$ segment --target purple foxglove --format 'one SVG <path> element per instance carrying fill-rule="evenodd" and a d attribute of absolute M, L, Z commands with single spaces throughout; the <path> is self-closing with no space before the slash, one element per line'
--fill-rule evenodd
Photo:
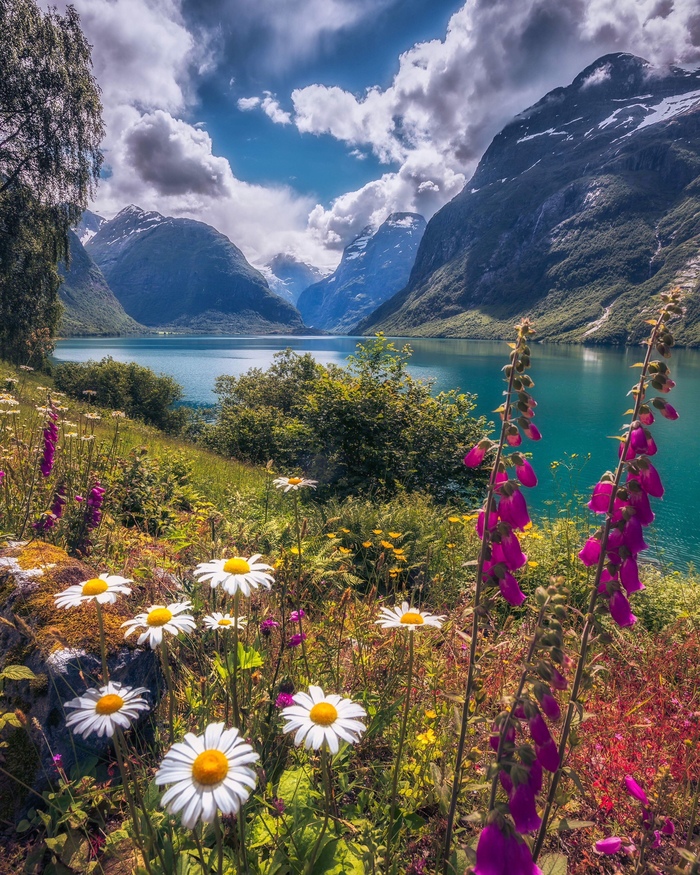
<path fill-rule="evenodd" d="M 528 720 L 528 725 L 531 736 L 535 743 L 542 745 L 551 739 L 551 735 L 548 727 L 541 714 L 538 712 Z"/>
<path fill-rule="evenodd" d="M 636 517 L 642 526 L 650 525 L 653 521 L 655 516 L 651 508 L 648 495 L 643 489 L 635 490 L 630 489 L 628 492 L 628 500 L 629 506 L 634 508 Z"/>
<path fill-rule="evenodd" d="M 628 775 L 624 779 L 625 786 L 629 794 L 636 799 L 647 809 L 649 805 L 649 800 L 644 790 L 632 776 Z"/>
<path fill-rule="evenodd" d="M 672 821 L 667 818 L 662 826 L 661 833 L 665 835 L 674 835 L 675 831 L 675 827 Z"/>
<path fill-rule="evenodd" d="M 622 542 L 634 556 L 649 548 L 644 540 L 642 525 L 636 516 L 632 516 L 625 524 L 622 531 Z"/>
<path fill-rule="evenodd" d="M 507 570 L 504 577 L 498 581 L 501 594 L 506 601 L 513 606 L 518 607 L 526 600 L 526 595 L 521 591 L 517 581 Z"/>
<path fill-rule="evenodd" d="M 530 519 L 525 498 L 520 489 L 515 489 L 511 496 L 501 496 L 498 507 L 498 512 L 500 519 L 517 529 L 524 529 L 527 524 L 531 522 Z"/>
<path fill-rule="evenodd" d="M 522 567 L 527 562 L 527 556 L 523 553 L 517 536 L 511 531 L 505 535 L 501 535 L 500 543 L 494 543 L 492 549 L 492 557 L 495 562 L 504 562 L 509 570 L 513 571 Z"/>
<path fill-rule="evenodd" d="M 642 424 L 646 426 L 652 425 L 655 421 L 654 416 L 652 412 L 649 408 L 643 408 L 639 415 L 639 419 Z"/>
<path fill-rule="evenodd" d="M 499 780 L 503 788 L 509 797 L 513 791 L 513 782 L 509 774 L 506 771 L 502 770 L 499 773 Z"/>
<path fill-rule="evenodd" d="M 631 429 L 630 440 L 630 445 L 638 455 L 646 453 L 647 444 L 647 440 L 644 427 L 640 426 Z"/>
<path fill-rule="evenodd" d="M 636 478 L 644 491 L 653 497 L 661 498 L 664 493 L 664 488 L 657 470 L 649 461 L 645 467 L 641 467 Z"/>
<path fill-rule="evenodd" d="M 659 830 L 654 830 L 654 840 L 650 843 L 649 847 L 652 849 L 656 849 L 660 847 L 662 842 L 661 838 L 661 834 Z"/>
<path fill-rule="evenodd" d="M 612 836 L 596 842 L 595 847 L 596 851 L 602 854 L 611 855 L 619 852 L 622 846 L 622 839 L 616 836 Z"/>
<path fill-rule="evenodd" d="M 509 479 L 508 475 L 506 471 L 497 471 L 494 480 L 494 484 L 498 486 L 508 481 Z"/>
<path fill-rule="evenodd" d="M 609 607 L 611 615 L 616 624 L 622 628 L 633 625 L 637 620 L 636 616 L 632 613 L 630 604 L 626 596 L 621 591 L 617 590 L 611 594 L 609 601 Z"/>
<path fill-rule="evenodd" d="M 542 435 L 537 427 L 534 423 L 529 423 L 527 428 L 523 429 L 524 433 L 529 439 L 533 441 L 537 441 L 541 440 Z"/>
<path fill-rule="evenodd" d="M 507 848 L 512 858 L 512 863 L 504 870 L 509 875 L 542 875 L 542 870 L 534 863 L 529 845 L 523 841 L 518 841 L 514 835 L 507 843 Z"/>
<path fill-rule="evenodd" d="M 609 530 L 608 541 L 608 547 L 613 551 L 617 551 L 619 547 L 623 545 L 624 541 L 623 529 L 617 525 L 615 525 Z"/>
<path fill-rule="evenodd" d="M 485 511 L 481 510 L 479 513 L 476 525 L 476 531 L 479 538 L 483 540 L 484 534 Z M 497 512 L 492 512 L 489 516 L 489 532 L 498 524 L 498 516 Z"/>
<path fill-rule="evenodd" d="M 506 854 L 508 846 L 504 835 L 496 824 L 492 823 L 486 826 L 481 832 L 476 851 L 476 864 L 474 870 L 474 875 L 506 875 Z"/>
<path fill-rule="evenodd" d="M 640 581 L 637 561 L 632 555 L 623 560 L 620 566 L 619 575 L 620 581 L 628 594 L 645 589 L 644 584 Z"/>
<path fill-rule="evenodd" d="M 559 766 L 559 756 L 558 749 L 553 739 L 550 737 L 549 741 L 542 745 L 535 744 L 535 750 L 538 761 L 543 768 L 552 773 L 556 772 Z"/>
<path fill-rule="evenodd" d="M 528 782 L 515 787 L 509 799 L 509 810 L 518 832 L 524 834 L 538 830 L 541 824 L 541 819 L 536 810 L 536 796 Z"/>
<path fill-rule="evenodd" d="M 614 484 L 609 481 L 601 481 L 595 485 L 592 496 L 588 504 L 589 509 L 596 513 L 606 513 L 609 507 L 611 494 L 613 490 Z"/>
<path fill-rule="evenodd" d="M 489 744 L 494 751 L 498 751 L 500 739 L 500 729 L 495 723 L 492 728 L 492 733 L 489 740 Z M 516 729 L 512 722 L 509 722 L 505 735 L 505 742 L 511 744 L 515 744 L 516 734 Z"/>
<path fill-rule="evenodd" d="M 563 691 L 568 689 L 568 681 L 554 666 L 550 666 L 550 670 L 552 674 L 550 681 L 551 686 L 558 690 Z"/>
<path fill-rule="evenodd" d="M 560 707 L 556 699 L 550 694 L 544 693 L 539 701 L 541 709 L 548 719 L 552 721 L 556 721 L 560 719 L 561 713 Z"/>
<path fill-rule="evenodd" d="M 601 541 L 594 537 L 590 537 L 586 542 L 584 546 L 578 555 L 583 564 L 587 567 L 589 567 L 598 563 L 600 557 L 601 547 Z"/>
<path fill-rule="evenodd" d="M 522 441 L 522 437 L 518 429 L 512 433 L 508 433 L 506 436 L 506 440 L 509 446 L 516 447 L 521 445 Z"/>
<path fill-rule="evenodd" d="M 527 460 L 523 460 L 522 465 L 516 465 L 516 476 L 525 487 L 535 487 L 538 482 L 537 477 L 533 468 Z"/>
<path fill-rule="evenodd" d="M 668 379 L 660 389 L 660 391 L 666 394 L 670 393 L 670 392 L 676 385 L 675 381 Z"/>
<path fill-rule="evenodd" d="M 628 461 L 634 458 L 636 454 L 634 448 L 630 445 L 628 445 L 627 452 L 625 460 Z M 618 457 L 622 457 L 623 450 L 624 446 L 624 442 L 620 442 L 618 449 Z"/>
<path fill-rule="evenodd" d="M 481 465 L 489 448 L 488 446 L 482 447 L 481 443 L 478 444 L 469 451 L 464 458 L 464 464 L 468 467 L 475 468 Z"/>
<path fill-rule="evenodd" d="M 679 417 L 679 415 L 675 408 L 670 404 L 666 403 L 660 410 L 662 416 L 669 420 L 677 420 Z"/>

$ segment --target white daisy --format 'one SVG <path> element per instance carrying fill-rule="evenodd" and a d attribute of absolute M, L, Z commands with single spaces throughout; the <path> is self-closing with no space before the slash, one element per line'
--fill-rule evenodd
<path fill-rule="evenodd" d="M 248 597 L 253 589 L 257 589 L 260 585 L 270 590 L 273 580 L 271 566 L 260 562 L 261 554 L 256 554 L 248 559 L 238 557 L 216 560 L 199 564 L 194 571 L 194 575 L 199 578 L 200 582 L 209 582 L 212 589 L 220 585 L 228 593 L 232 595 L 240 591 L 244 597 Z"/>
<path fill-rule="evenodd" d="M 289 490 L 297 491 L 301 488 L 308 487 L 315 489 L 318 481 L 294 476 L 296 477 L 278 477 L 273 482 L 274 486 L 279 489 L 283 489 L 284 493 L 291 491 Z"/>
<path fill-rule="evenodd" d="M 320 749 L 325 741 L 332 755 L 338 752 L 340 739 L 353 743 L 357 742 L 367 727 L 357 718 L 366 717 L 366 711 L 361 705 L 334 694 L 325 696 L 321 687 L 310 685 L 308 694 L 301 692 L 293 696 L 294 704 L 282 709 L 282 717 L 288 721 L 283 728 L 284 733 L 296 732 L 294 741 L 297 746 L 303 744 L 308 749 Z"/>
<path fill-rule="evenodd" d="M 99 577 L 90 579 L 81 584 L 77 584 L 69 587 L 64 591 L 55 596 L 55 606 L 61 608 L 78 607 L 81 603 L 95 600 L 100 604 L 115 603 L 119 594 L 127 595 L 131 593 L 131 588 L 125 585 L 134 581 L 117 575 L 110 575 L 103 573 Z"/>
<path fill-rule="evenodd" d="M 425 625 L 440 629 L 446 617 L 438 615 L 432 615 L 409 606 L 408 602 L 404 601 L 401 605 L 393 608 L 382 608 L 380 612 L 380 619 L 374 621 L 383 628 L 406 628 L 412 631 Z"/>
<path fill-rule="evenodd" d="M 145 687 L 132 688 L 123 686 L 119 683 L 109 682 L 104 687 L 88 689 L 84 694 L 65 703 L 64 708 L 76 709 L 67 715 L 66 724 L 75 733 L 84 737 L 94 732 L 98 737 L 113 736 L 116 728 L 126 729 L 139 717 L 139 712 L 148 710 L 150 706 L 141 694 L 148 692 Z"/>
<path fill-rule="evenodd" d="M 125 638 L 138 629 L 145 628 L 146 631 L 139 636 L 137 643 L 142 644 L 148 640 L 152 650 L 162 643 L 164 631 L 176 636 L 179 632 L 193 632 L 196 625 L 192 615 L 183 613 L 193 607 L 189 601 L 179 603 L 173 603 L 167 606 L 155 605 L 146 612 L 140 613 L 133 619 L 122 624 L 122 628 L 128 627 Z"/>
<path fill-rule="evenodd" d="M 166 754 L 155 776 L 156 785 L 173 784 L 163 795 L 161 803 L 170 814 L 181 813 L 181 823 L 186 828 L 193 828 L 199 821 L 210 822 L 214 819 L 217 809 L 228 815 L 235 815 L 246 801 L 257 782 L 256 773 L 248 766 L 260 758 L 250 745 L 242 741 L 237 728 L 225 729 L 223 723 L 209 725 L 201 737 L 187 732 L 183 742 L 174 744 Z"/>
<path fill-rule="evenodd" d="M 217 629 L 223 631 L 232 630 L 236 624 L 235 618 L 228 613 L 224 614 L 219 612 L 215 612 L 204 617 L 203 622 L 206 628 L 210 630 Z M 244 629 L 248 623 L 246 617 L 239 617 L 237 624 L 239 631 Z"/>

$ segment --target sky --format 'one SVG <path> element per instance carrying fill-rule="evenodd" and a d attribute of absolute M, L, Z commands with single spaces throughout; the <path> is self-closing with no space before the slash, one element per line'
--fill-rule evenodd
<path fill-rule="evenodd" d="M 72 0 L 93 49 L 94 72 L 101 88 L 106 127 L 104 171 L 91 208 L 108 218 L 132 202 L 145 209 L 206 221 L 228 236 L 257 267 L 282 251 L 323 268 L 335 267 L 345 246 L 368 225 L 376 227 L 393 211 L 417 211 L 427 219 L 462 190 L 494 135 L 513 117 L 554 88 L 567 84 L 585 67 L 607 52 L 630 51 L 658 65 L 700 66 L 700 7 L 695 0 L 380 0 Z"/>

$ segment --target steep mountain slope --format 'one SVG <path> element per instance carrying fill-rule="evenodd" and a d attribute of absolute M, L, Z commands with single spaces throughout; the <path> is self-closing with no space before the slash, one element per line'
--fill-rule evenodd
<path fill-rule="evenodd" d="M 157 212 L 146 212 L 133 205 L 124 209 L 112 220 L 104 224 L 87 245 L 87 250 L 101 268 L 110 286 L 128 314 L 145 325 L 237 334 L 286 332 L 302 329 L 302 323 L 298 311 L 288 302 L 271 292 L 263 276 L 248 263 L 241 251 L 222 234 L 206 224 L 188 219 L 164 217 Z"/>
<path fill-rule="evenodd" d="M 513 322 L 525 314 L 534 318 L 539 338 L 619 343 L 639 340 L 650 296 L 677 283 L 687 288 L 687 315 L 678 334 L 680 342 L 700 344 L 700 70 L 692 73 L 676 68 L 660 70 L 627 53 L 604 56 L 583 71 L 568 87 L 554 90 L 504 128 L 494 139 L 466 188 L 429 221 L 408 286 L 358 326 L 359 331 L 432 336 L 499 337 L 510 334 Z"/>
<path fill-rule="evenodd" d="M 101 216 L 89 210 L 85 210 L 82 215 L 80 221 L 74 230 L 83 246 L 92 238 L 107 220 Z"/>
<path fill-rule="evenodd" d="M 324 271 L 317 267 L 301 261 L 293 255 L 280 253 L 269 262 L 263 272 L 271 290 L 293 304 L 295 304 L 303 291 L 311 285 L 320 281 L 327 275 L 328 271 Z"/>
<path fill-rule="evenodd" d="M 59 265 L 59 271 L 64 280 L 59 288 L 59 298 L 64 306 L 64 310 L 58 332 L 63 336 L 72 335 L 116 335 L 137 333 L 146 330 L 127 314 L 109 287 L 100 269 L 90 257 L 81 243 L 76 233 L 70 231 L 69 235 L 70 247 L 70 267 L 67 271 L 64 265 Z"/>
<path fill-rule="evenodd" d="M 369 227 L 345 249 L 339 266 L 332 275 L 306 289 L 299 297 L 297 305 L 307 325 L 342 333 L 347 332 L 364 316 L 371 313 L 376 307 L 403 287 L 408 280 L 426 224 L 422 216 L 411 213 L 392 213 L 373 235 Z"/>

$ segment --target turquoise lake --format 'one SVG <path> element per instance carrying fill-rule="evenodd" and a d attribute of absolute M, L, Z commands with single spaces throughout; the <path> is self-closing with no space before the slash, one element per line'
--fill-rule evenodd
<path fill-rule="evenodd" d="M 631 400 L 626 397 L 637 372 L 629 367 L 643 356 L 640 348 L 627 350 L 534 343 L 530 373 L 536 384 L 532 393 L 538 402 L 537 423 L 544 437 L 538 444 L 524 441 L 523 449 L 531 450 L 540 485 L 527 494 L 532 507 L 541 514 L 554 515 L 558 511 L 552 501 L 562 486 L 587 490 L 605 470 L 615 466 L 617 443 L 606 436 L 618 434 Z M 85 361 L 110 356 L 119 361 L 133 361 L 174 377 L 183 387 L 187 404 L 208 404 L 217 401 L 213 391 L 215 377 L 222 374 L 238 375 L 253 367 L 267 368 L 275 352 L 289 347 L 301 353 L 310 352 L 319 362 L 343 364 L 358 342 L 358 337 L 277 337 L 149 336 L 133 338 L 72 338 L 58 342 L 55 355 L 58 360 Z M 670 423 L 659 416 L 652 430 L 660 452 L 654 460 L 667 490 L 663 501 L 653 500 L 656 519 L 647 539 L 656 558 L 680 570 L 700 560 L 700 466 L 698 462 L 698 419 L 695 393 L 700 385 L 700 351 L 677 350 L 669 362 L 677 386 L 670 399 L 681 415 L 679 420 Z M 436 390 L 458 388 L 478 395 L 478 412 L 488 416 L 500 404 L 504 386 L 500 369 L 507 360 L 508 350 L 504 342 L 441 339 L 393 338 L 398 346 L 408 342 L 414 351 L 409 368 L 414 376 L 434 381 Z M 555 478 L 550 470 L 553 461 L 561 462 Z"/>

